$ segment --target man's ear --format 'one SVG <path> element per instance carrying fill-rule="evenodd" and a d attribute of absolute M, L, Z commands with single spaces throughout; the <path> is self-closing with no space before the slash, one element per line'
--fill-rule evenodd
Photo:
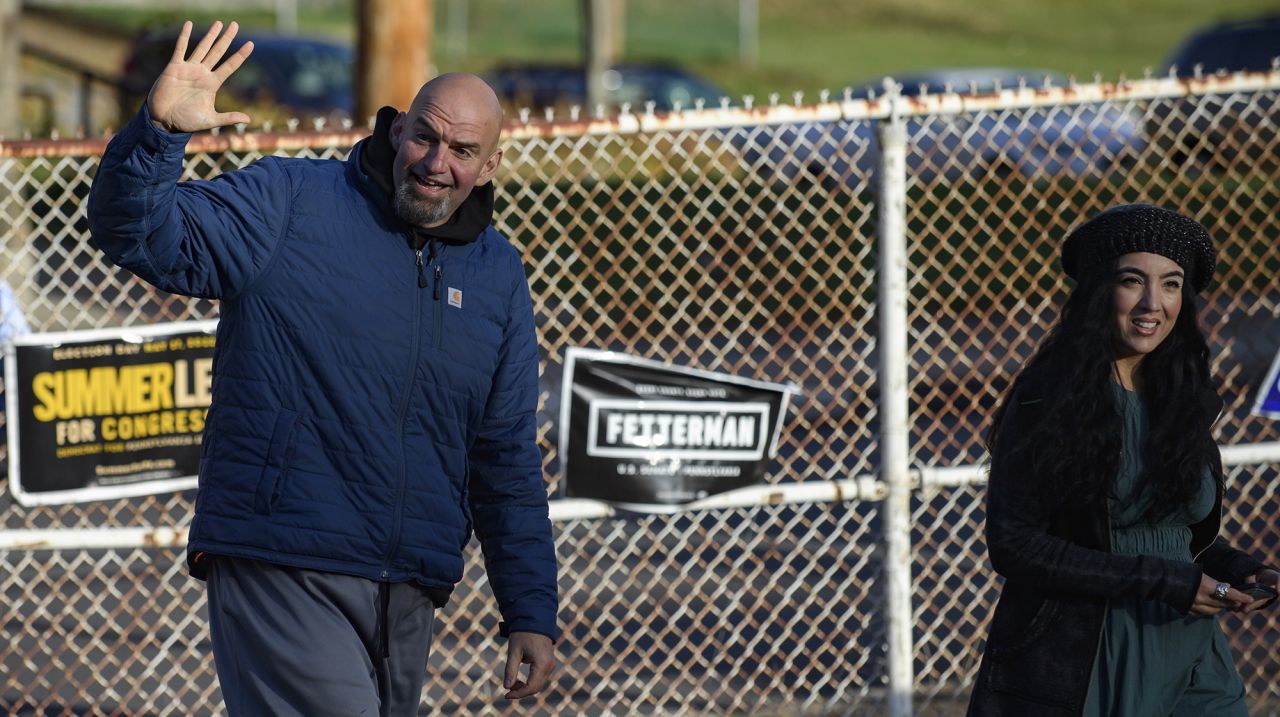
<path fill-rule="evenodd" d="M 406 117 L 406 112 L 399 112 L 391 124 L 389 134 L 389 138 L 392 144 L 398 149 L 400 142 L 400 136 L 404 128 Z"/>
<path fill-rule="evenodd" d="M 490 156 L 484 165 L 477 179 L 476 185 L 482 185 L 490 181 L 495 177 L 500 165 L 503 152 L 500 147 Z"/>

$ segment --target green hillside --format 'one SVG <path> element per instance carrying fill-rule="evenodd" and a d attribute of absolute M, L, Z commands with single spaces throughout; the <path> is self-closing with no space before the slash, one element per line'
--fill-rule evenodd
<path fill-rule="evenodd" d="M 836 89 L 883 75 L 944 66 L 1013 66 L 1055 71 L 1088 79 L 1097 71 L 1107 78 L 1138 75 L 1159 63 L 1191 29 L 1221 21 L 1280 11 L 1280 2 L 1256 0 L 828 0 L 759 0 L 759 60 L 752 68 L 739 62 L 738 0 L 626 0 L 626 59 L 677 63 L 699 71 L 735 94 L 814 93 L 823 88 Z M 579 55 L 579 0 L 435 0 L 437 37 L 435 55 L 439 69 L 483 71 L 497 62 L 531 60 L 575 61 Z M 318 10 L 302 5 L 300 24 L 304 32 L 352 39 L 352 4 L 340 1 Z M 136 25 L 148 22 L 172 22 L 184 15 L 171 12 L 126 12 L 115 9 L 83 10 L 101 20 Z M 242 12 L 237 17 L 246 25 L 271 26 L 271 14 Z M 445 36 L 448 27 L 467 26 L 465 43 Z"/>

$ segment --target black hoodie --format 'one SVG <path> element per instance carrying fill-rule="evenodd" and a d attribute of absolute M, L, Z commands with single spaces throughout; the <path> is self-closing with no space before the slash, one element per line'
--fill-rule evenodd
<path fill-rule="evenodd" d="M 428 242 L 441 241 L 460 244 L 472 242 L 492 223 L 494 203 L 494 186 L 492 181 L 475 187 L 467 198 L 444 224 L 432 228 L 411 227 L 414 236 L 412 243 L 415 250 L 421 250 Z M 394 107 L 386 106 L 377 112 L 373 134 L 361 142 L 361 170 L 390 197 L 394 197 L 394 161 L 397 149 L 392 143 L 390 135 L 391 125 L 399 113 Z M 436 254 L 434 242 L 431 251 L 432 256 Z"/>

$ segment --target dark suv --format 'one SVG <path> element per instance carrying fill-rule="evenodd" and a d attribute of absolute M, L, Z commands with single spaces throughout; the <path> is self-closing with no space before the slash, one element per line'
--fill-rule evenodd
<path fill-rule="evenodd" d="M 1174 101 L 1154 104 L 1147 128 L 1153 142 L 1179 165 L 1188 164 L 1199 168 L 1220 171 L 1276 156 L 1278 139 L 1273 115 L 1277 108 L 1276 90 L 1247 94 L 1217 94 L 1186 101 Z M 1273 68 L 1276 56 L 1280 56 L 1280 14 L 1256 19 L 1223 23 L 1194 32 L 1183 41 L 1165 61 L 1164 68 L 1182 78 L 1226 72 L 1263 72 Z"/>
<path fill-rule="evenodd" d="M 228 80 L 219 98 L 219 110 L 244 110 L 256 120 L 322 117 L 331 121 L 351 117 L 354 109 L 353 77 L 354 73 L 354 53 L 349 47 L 329 41 L 242 30 L 228 54 L 250 39 L 255 47 L 248 60 Z M 171 57 L 178 29 L 145 31 L 135 42 L 123 71 L 122 110 L 129 114 L 137 108 Z M 194 30 L 192 37 L 200 37 L 202 33 Z"/>
<path fill-rule="evenodd" d="M 1165 68 L 1176 67 L 1176 74 L 1181 77 L 1192 77 L 1198 64 L 1206 74 L 1222 70 L 1229 72 L 1248 71 L 1265 71 L 1271 68 L 1273 60 L 1280 55 L 1280 14 L 1250 20 L 1224 23 L 1194 32 L 1171 54 L 1165 63 Z"/>

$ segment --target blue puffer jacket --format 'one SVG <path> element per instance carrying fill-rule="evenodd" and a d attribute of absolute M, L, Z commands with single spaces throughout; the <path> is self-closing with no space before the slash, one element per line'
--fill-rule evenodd
<path fill-rule="evenodd" d="M 439 252 L 413 250 L 413 231 L 394 215 L 387 192 L 360 168 L 361 143 L 347 161 L 267 158 L 209 181 L 179 182 L 188 134 L 168 134 L 153 126 L 145 108 L 110 144 L 93 183 L 88 212 L 93 239 L 114 261 L 165 291 L 221 300 L 213 388 L 188 555 L 193 574 L 201 577 L 201 553 L 243 557 L 385 581 L 413 581 L 446 594 L 463 576 L 463 549 L 475 529 L 504 622 L 500 632 L 529 631 L 556 637 L 556 558 L 535 434 L 538 361 L 530 297 L 519 254 L 497 230 L 486 225 L 472 241 L 439 243 Z"/>

